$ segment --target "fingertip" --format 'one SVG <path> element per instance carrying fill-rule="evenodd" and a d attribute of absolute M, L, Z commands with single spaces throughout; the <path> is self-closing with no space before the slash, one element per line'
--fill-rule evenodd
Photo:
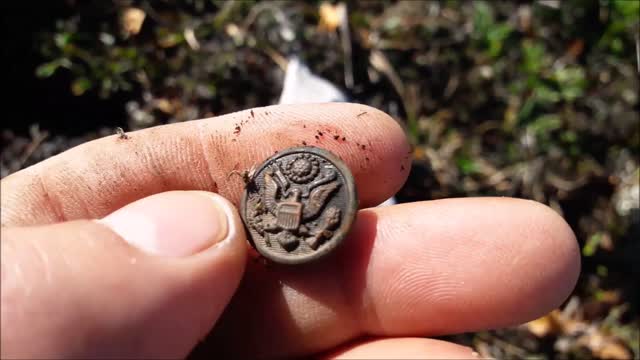
<path fill-rule="evenodd" d="M 264 149 L 257 149 L 270 155 L 275 151 L 292 146 L 317 146 L 333 152 L 343 160 L 351 170 L 357 185 L 358 197 L 361 201 L 360 207 L 364 208 L 377 205 L 395 194 L 405 182 L 409 174 L 412 158 L 411 149 L 405 132 L 400 123 L 384 112 L 370 106 L 356 103 L 319 103 L 317 104 L 301 104 L 279 105 L 253 109 L 253 116 L 260 121 L 261 125 L 246 128 L 247 136 L 260 136 L 254 130 L 263 133 L 267 130 L 277 134 L 272 140 L 265 143 Z"/>
<path fill-rule="evenodd" d="M 554 260 L 539 267 L 540 275 L 544 275 L 549 280 L 545 282 L 550 288 L 545 292 L 546 304 L 541 309 L 543 314 L 564 302 L 573 290 L 579 277 L 581 265 L 580 250 L 575 234 L 565 219 L 558 213 L 550 207 L 537 201 L 520 199 L 512 199 L 512 201 L 519 202 L 523 212 L 528 213 L 531 221 L 530 225 L 538 235 L 538 253 L 541 258 L 549 257 Z"/>
<path fill-rule="evenodd" d="M 321 358 L 326 359 L 476 359 L 480 356 L 471 348 L 445 341 L 425 338 L 382 338 L 384 339 L 363 340 L 348 344 L 331 353 Z"/>
<path fill-rule="evenodd" d="M 279 105 L 252 109 L 208 119 L 165 125 L 134 132 L 125 140 L 110 136 L 80 145 L 2 180 L 2 224 L 15 226 L 53 223 L 65 220 L 100 218 L 134 201 L 153 194 L 173 190 L 206 190 L 219 193 L 236 204 L 240 201 L 243 182 L 227 177 L 232 170 L 247 170 L 283 149 L 306 145 L 324 148 L 334 153 L 346 162 L 355 178 L 362 207 L 377 205 L 396 193 L 407 178 L 411 163 L 409 148 L 406 137 L 399 123 L 383 112 L 365 105 L 342 103 Z M 18 195 L 4 196 L 10 193 Z"/>
<path fill-rule="evenodd" d="M 493 264 L 503 264 L 506 289 L 499 289 L 503 297 L 502 315 L 504 319 L 501 326 L 508 326 L 531 320 L 543 315 L 562 304 L 574 289 L 580 270 L 580 255 L 575 235 L 563 217 L 546 205 L 532 199 L 504 198 L 475 198 L 467 200 L 469 204 L 475 203 L 478 210 L 491 211 L 483 215 L 484 225 L 487 229 L 495 228 L 496 238 L 493 243 L 496 254 L 491 256 L 499 261 Z"/>
<path fill-rule="evenodd" d="M 405 182 L 411 169 L 412 155 L 410 145 L 405 131 L 398 121 L 385 112 L 367 105 L 352 103 L 333 103 L 325 105 L 327 110 L 352 123 L 344 128 L 351 132 L 344 142 L 343 148 L 338 149 L 338 153 L 344 153 L 347 161 L 352 168 L 357 185 L 362 208 L 375 206 L 392 196 L 400 189 Z"/>
<path fill-rule="evenodd" d="M 378 177 L 372 177 L 371 174 L 362 173 L 360 178 L 356 178 L 358 185 L 362 185 L 364 191 L 376 194 L 375 201 L 366 203 L 363 207 L 374 206 L 394 195 L 402 187 L 409 175 L 412 161 L 412 151 L 405 131 L 401 124 L 386 113 L 378 109 L 369 106 L 357 104 L 349 104 L 354 106 L 357 121 L 361 121 L 364 126 L 377 127 L 380 136 L 365 144 L 356 144 L 356 151 L 360 151 L 360 162 L 367 166 L 371 161 L 370 155 L 378 157 L 376 173 L 382 175 Z M 380 186 L 381 183 L 385 183 L 387 188 Z M 384 193 L 379 189 L 386 189 Z M 374 178 L 378 181 L 371 181 Z"/>
<path fill-rule="evenodd" d="M 84 220 L 43 226 L 7 229 L 8 237 L 3 236 L 2 331 L 10 326 L 12 339 L 7 353 L 29 358 L 62 358 L 71 355 L 85 358 L 108 357 L 133 358 L 184 357 L 211 329 L 233 296 L 242 277 L 246 260 L 246 239 L 238 213 L 229 201 L 216 194 L 190 191 L 174 191 L 143 198 L 118 210 L 101 221 Z M 13 254 L 7 258 L 4 251 Z"/>
<path fill-rule="evenodd" d="M 357 264 L 364 270 L 349 277 L 349 288 L 355 289 L 357 298 L 364 298 L 368 308 L 361 320 L 363 329 L 375 334 L 403 334 L 412 333 L 439 334 L 513 325 L 535 319 L 560 305 L 573 290 L 579 271 L 579 253 L 573 233 L 565 221 L 551 209 L 541 204 L 526 200 L 505 198 L 467 198 L 431 201 L 370 209 L 376 216 L 366 218 L 356 225 L 354 236 L 365 238 L 374 236 L 371 229 L 375 229 L 375 242 L 358 241 L 362 255 Z M 416 322 L 416 318 L 428 318 L 429 322 Z"/>

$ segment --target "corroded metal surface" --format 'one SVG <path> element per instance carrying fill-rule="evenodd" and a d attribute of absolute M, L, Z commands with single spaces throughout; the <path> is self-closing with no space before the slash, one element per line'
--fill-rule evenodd
<path fill-rule="evenodd" d="M 327 254 L 337 247 L 348 232 L 357 212 L 358 204 L 354 181 L 349 169 L 339 158 L 326 150 L 314 147 L 298 147 L 285 150 L 266 160 L 255 172 L 248 181 L 241 203 L 241 211 L 251 243 L 261 255 L 275 262 L 289 264 L 297 264 L 313 261 Z"/>

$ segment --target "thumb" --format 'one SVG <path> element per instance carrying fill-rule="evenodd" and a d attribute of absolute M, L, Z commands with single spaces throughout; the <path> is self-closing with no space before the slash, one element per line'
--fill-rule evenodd
<path fill-rule="evenodd" d="M 213 326 L 238 286 L 244 269 L 247 247 L 242 224 L 232 204 L 217 194 L 197 191 L 175 191 L 154 195 L 134 202 L 98 221 L 83 220 L 44 226 L 2 229 L 1 254 L 1 315 L 2 358 L 86 358 L 107 357 L 170 358 L 185 357 Z"/>

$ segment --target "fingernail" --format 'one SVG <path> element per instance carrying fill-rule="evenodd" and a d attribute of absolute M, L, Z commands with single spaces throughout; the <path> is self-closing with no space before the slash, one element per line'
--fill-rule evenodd
<path fill-rule="evenodd" d="M 98 221 L 109 227 L 131 245 L 151 254 L 178 257 L 192 255 L 202 251 L 223 240 L 227 237 L 228 229 L 228 207 L 224 206 L 223 199 L 220 195 L 196 191 L 174 191 L 153 195 L 131 203 Z"/>

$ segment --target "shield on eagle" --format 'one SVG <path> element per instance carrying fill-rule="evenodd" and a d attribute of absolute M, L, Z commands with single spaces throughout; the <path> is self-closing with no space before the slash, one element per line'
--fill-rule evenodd
<path fill-rule="evenodd" d="M 282 228 L 288 230 L 294 230 L 298 229 L 301 221 L 302 211 L 302 205 L 300 202 L 292 201 L 285 201 L 277 204 L 277 225 Z"/>

